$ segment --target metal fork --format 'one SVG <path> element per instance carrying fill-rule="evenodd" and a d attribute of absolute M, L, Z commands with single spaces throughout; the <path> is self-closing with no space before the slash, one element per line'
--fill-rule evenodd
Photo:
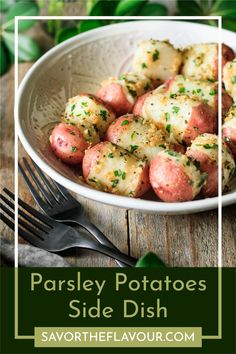
<path fill-rule="evenodd" d="M 105 254 L 124 263 L 128 266 L 134 266 L 137 260 L 118 251 L 110 248 L 94 240 L 90 240 L 72 227 L 62 224 L 39 212 L 27 204 L 19 198 L 18 202 L 22 209 L 19 208 L 19 235 L 35 246 L 51 252 L 57 252 L 76 247 L 84 249 L 88 249 Z M 0 207 L 13 221 L 11 220 L 2 213 L 0 213 L 1 219 L 12 229 L 14 229 L 14 203 L 4 196 L 5 195 L 0 194 L 0 198 L 6 205 L 0 202 Z M 15 198 L 13 193 L 6 189 L 5 187 L 3 190 L 13 202 Z"/>
<path fill-rule="evenodd" d="M 114 245 L 95 225 L 91 223 L 85 215 L 83 206 L 69 193 L 67 189 L 57 183 L 44 174 L 42 170 L 37 166 L 35 162 L 31 159 L 32 164 L 37 172 L 37 176 L 31 167 L 26 158 L 23 158 L 25 168 L 28 172 L 41 194 L 44 198 L 41 197 L 27 175 L 22 165 L 19 162 L 19 169 L 35 201 L 42 210 L 53 219 L 63 223 L 74 223 L 80 225 L 93 235 L 100 243 L 115 250 L 119 250 Z M 118 261 L 117 262 L 120 266 L 124 265 Z"/>

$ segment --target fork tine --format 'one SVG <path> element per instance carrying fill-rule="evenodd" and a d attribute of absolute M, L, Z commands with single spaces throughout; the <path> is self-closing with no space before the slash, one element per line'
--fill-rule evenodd
<path fill-rule="evenodd" d="M 55 203 L 55 197 L 54 199 L 53 194 L 49 194 L 42 185 L 41 183 L 34 172 L 33 171 L 26 158 L 23 157 L 23 161 L 25 165 L 25 166 L 29 173 L 31 177 L 34 181 L 41 193 L 42 193 L 49 204 L 52 205 Z"/>
<path fill-rule="evenodd" d="M 18 218 L 18 223 L 26 229 L 36 236 L 37 236 L 42 239 L 43 239 L 43 235 L 41 231 L 33 227 L 20 218 Z M 4 205 L 1 202 L 0 204 L 0 208 L 9 216 L 13 219 L 15 214 Z M 29 218 L 28 220 L 30 221 Z"/>
<path fill-rule="evenodd" d="M 19 198 L 18 197 L 18 201 L 19 205 L 31 214 L 35 216 L 38 219 L 50 227 L 53 228 L 54 220 L 47 216 L 43 214 L 42 214 L 33 208 L 29 205 L 27 204 Z M 11 199 L 15 200 L 15 197 L 13 193 L 6 188 L 3 189 L 3 190 Z"/>
<path fill-rule="evenodd" d="M 58 190 L 66 200 L 70 199 L 74 199 L 74 198 L 65 187 L 64 187 L 55 181 L 53 181 L 54 184 Z"/>
<path fill-rule="evenodd" d="M 47 210 L 49 207 L 49 205 L 45 203 L 45 202 L 38 193 L 34 187 L 29 179 L 20 163 L 18 163 L 18 166 L 21 173 L 23 177 L 25 182 L 29 188 L 33 197 L 35 201 L 43 210 Z M 50 206 L 51 208 L 51 203 Z"/>
<path fill-rule="evenodd" d="M 30 217 L 30 216 L 20 209 L 18 211 L 19 215 L 20 215 L 26 219 L 28 221 L 38 228 L 42 231 L 47 232 L 50 230 L 50 227 L 49 227 L 44 224 L 40 223 L 34 219 Z M 1 194 L 0 193 L 0 198 L 12 209 L 14 210 L 14 204 L 10 201 L 4 196 Z"/>
<path fill-rule="evenodd" d="M 50 192 L 59 204 L 62 199 L 61 196 L 64 197 L 62 194 L 58 194 L 56 191 L 58 190 L 54 188 L 53 189 L 52 183 L 55 186 L 54 180 L 50 179 L 50 183 L 49 180 L 45 175 L 43 172 L 31 158 L 31 161 L 34 166 L 34 167 L 38 174 L 41 178 L 47 187 Z"/>
<path fill-rule="evenodd" d="M 24 230 L 19 226 L 18 229 L 18 234 L 27 241 L 32 244 L 36 246 L 39 246 L 40 242 L 40 239 L 35 237 L 36 236 L 31 236 L 28 232 Z M 14 223 L 8 218 L 3 214 L 0 211 L 0 219 L 9 227 L 14 231 L 15 230 Z"/>

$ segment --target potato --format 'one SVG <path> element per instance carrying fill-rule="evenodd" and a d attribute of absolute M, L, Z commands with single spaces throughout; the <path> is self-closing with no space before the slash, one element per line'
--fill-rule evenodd
<path fill-rule="evenodd" d="M 236 59 L 234 59 L 234 60 L 227 63 L 226 64 L 223 69 L 223 81 L 227 92 L 233 99 L 235 103 L 236 101 Z"/>
<path fill-rule="evenodd" d="M 191 98 L 183 94 L 176 96 L 170 96 L 168 93 L 164 94 L 153 91 L 142 100 L 142 97 L 137 103 L 138 108 L 134 107 L 133 114 L 140 114 L 141 116 L 154 122 L 159 129 L 163 129 L 170 133 L 172 133 L 177 141 L 181 143 L 184 142 L 189 145 L 193 139 L 202 133 L 208 132 L 215 133 L 217 128 L 217 116 L 214 109 L 205 103 Z M 141 99 L 143 103 L 140 103 Z"/>
<path fill-rule="evenodd" d="M 218 195 L 218 148 L 219 140 L 217 136 L 212 134 L 204 134 L 198 136 L 192 143 L 192 144 L 187 150 L 186 155 L 199 164 L 201 171 L 207 173 L 207 179 L 205 184 L 202 189 L 202 194 L 207 197 L 212 197 Z M 234 173 L 235 169 L 235 164 L 232 156 L 224 142 L 222 145 L 222 187 L 224 191 L 227 187 L 229 182 Z"/>
<path fill-rule="evenodd" d="M 156 194 L 160 199 L 166 202 L 179 202 L 190 201 L 194 199 L 200 191 L 205 182 L 206 176 L 205 174 L 201 174 L 199 170 L 190 159 L 186 156 L 170 150 L 165 150 L 156 155 L 156 157 L 151 161 L 150 168 L 150 183 Z"/>
<path fill-rule="evenodd" d="M 81 163 L 84 156 L 85 150 L 89 147 L 89 143 L 85 141 L 84 137 L 76 126 L 71 125 L 63 123 L 60 123 L 54 127 L 49 139 L 54 154 L 64 162 L 71 165 L 75 165 Z"/>
<path fill-rule="evenodd" d="M 87 183 L 93 187 L 99 190 L 125 196 L 135 197 L 139 197 L 145 193 L 150 188 L 147 163 L 139 159 L 126 150 L 116 145 L 109 142 L 102 142 L 87 150 L 86 150 L 82 165 L 83 171 L 83 175 Z"/>
<path fill-rule="evenodd" d="M 153 88 L 153 84 L 152 81 L 143 75 L 135 73 L 127 73 L 117 77 L 111 77 L 101 83 L 102 87 L 97 93 L 97 95 L 101 100 L 109 105 L 118 116 L 128 113 L 132 111 L 133 107 L 139 96 L 143 95 L 146 92 Z"/>
<path fill-rule="evenodd" d="M 91 94 L 80 94 L 76 96 L 71 98 L 70 98 L 66 105 L 65 112 L 62 118 L 62 121 L 68 123 L 73 124 L 79 128 L 85 139 L 87 141 L 94 143 L 100 142 L 100 137 L 104 135 L 104 134 L 111 122 L 115 119 L 115 115 L 110 108 L 103 103 L 100 99 L 95 96 Z"/>
<path fill-rule="evenodd" d="M 234 105 L 229 111 L 224 121 L 224 123 L 222 127 L 222 135 L 225 142 L 230 149 L 236 159 L 236 105 Z"/>
<path fill-rule="evenodd" d="M 183 55 L 183 66 L 181 71 L 184 76 L 193 78 L 197 80 L 211 80 L 216 81 L 218 78 L 218 43 L 206 43 L 204 44 L 196 44 L 191 46 L 184 50 Z M 232 49 L 226 45 L 222 43 L 222 69 L 226 63 L 234 58 L 234 53 Z"/>
<path fill-rule="evenodd" d="M 133 66 L 136 71 L 143 74 L 152 79 L 162 82 L 175 75 L 178 74 L 182 61 L 182 55 L 180 51 L 176 49 L 167 41 L 161 41 L 150 39 L 141 42 L 135 52 L 133 62 Z"/>

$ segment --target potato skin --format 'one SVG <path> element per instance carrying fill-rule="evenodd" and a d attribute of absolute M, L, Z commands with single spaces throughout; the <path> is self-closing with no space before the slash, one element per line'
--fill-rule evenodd
<path fill-rule="evenodd" d="M 50 141 L 51 147 L 55 155 L 64 162 L 71 165 L 75 165 L 81 163 L 84 156 L 84 151 L 90 146 L 85 140 L 77 127 L 75 126 L 64 123 L 60 123 L 54 127 L 49 139 Z"/>
<path fill-rule="evenodd" d="M 182 55 L 180 51 L 176 49 L 167 41 L 160 41 L 153 39 L 145 40 L 139 43 L 139 45 L 135 52 L 133 60 L 133 66 L 136 72 L 139 72 L 152 79 L 162 82 L 175 75 L 178 74 L 182 61 Z"/>
<path fill-rule="evenodd" d="M 233 106 L 229 111 L 225 119 L 224 123 L 222 127 L 222 133 L 223 139 L 227 145 L 230 149 L 233 154 L 235 159 L 236 159 L 236 106 Z"/>
<path fill-rule="evenodd" d="M 207 179 L 205 184 L 202 189 L 202 194 L 207 197 L 212 197 L 217 195 L 218 191 L 218 136 L 211 134 L 202 134 L 195 139 L 192 144 L 187 150 L 186 155 L 198 163 L 199 163 L 201 172 L 207 173 Z M 230 180 L 234 172 L 235 164 L 231 155 L 225 144 L 223 142 L 222 147 L 222 173 L 223 179 L 222 183 L 223 187 L 223 191 L 227 187 Z"/>
<path fill-rule="evenodd" d="M 87 150 L 86 150 L 82 165 L 83 175 L 87 183 L 96 189 L 115 194 L 133 197 L 139 197 L 145 193 L 150 188 L 149 179 L 149 171 L 147 163 L 144 161 L 140 160 L 126 150 L 116 145 L 109 142 L 102 142 Z"/>
<path fill-rule="evenodd" d="M 147 121 L 141 117 L 130 114 L 121 117 L 111 124 L 107 131 L 106 136 L 107 140 L 124 148 L 131 152 L 133 152 L 138 158 L 145 159 L 150 162 L 154 158 L 156 154 L 164 149 L 168 149 L 170 145 L 169 146 L 168 139 L 168 134 L 163 131 L 157 129 L 153 123 Z"/>
<path fill-rule="evenodd" d="M 185 95 L 178 95 L 171 98 L 169 94 L 157 93 L 153 91 L 148 95 L 146 96 L 142 103 L 141 99 L 137 102 L 137 106 L 134 107 L 134 114 L 138 112 L 143 117 L 153 122 L 160 129 L 166 130 L 173 134 L 176 140 L 180 143 L 185 142 L 188 146 L 192 140 L 200 134 L 207 132 L 215 133 L 217 129 L 217 116 L 214 109 L 201 101 L 195 100 Z"/>
<path fill-rule="evenodd" d="M 200 173 L 191 161 L 184 155 L 179 154 L 169 150 L 160 152 L 151 162 L 150 167 L 150 183 L 156 194 L 160 199 L 166 202 L 181 202 L 193 200 L 200 190 L 205 180 L 205 176 L 201 175 Z"/>
<path fill-rule="evenodd" d="M 131 112 L 135 103 L 140 96 L 154 87 L 154 82 L 148 78 L 143 75 L 138 74 L 134 72 L 130 72 L 122 75 L 119 77 L 111 77 L 101 83 L 102 87 L 96 94 L 101 100 L 109 105 L 116 114 L 117 117 Z"/>

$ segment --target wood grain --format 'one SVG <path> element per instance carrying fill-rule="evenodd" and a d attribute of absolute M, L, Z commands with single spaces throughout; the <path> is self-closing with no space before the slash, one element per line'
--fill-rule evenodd
<path fill-rule="evenodd" d="M 162 259 L 170 266 L 188 266 L 192 267 L 207 266 L 217 266 L 218 224 L 217 210 L 197 214 L 181 216 L 163 216 L 134 211 L 115 208 L 77 196 L 78 200 L 82 203 L 90 220 L 102 230 L 118 248 L 125 252 L 138 257 L 149 251 L 157 252 Z M 13 190 L 14 174 L 14 121 L 13 117 L 14 95 L 14 66 L 0 79 L 1 95 L 1 188 L 6 187 Z M 223 266 L 236 266 L 236 205 L 224 208 L 223 213 Z M 114 261 L 105 256 L 86 251 L 73 250 L 62 255 L 74 266 L 115 266 Z M 19 193 L 21 198 L 31 205 L 35 205 L 20 175 L 19 177 Z M 1 222 L 0 233 L 11 240 L 14 236 L 12 231 Z M 19 79 L 21 80 L 32 64 L 19 64 Z M 19 143 L 19 159 L 27 155 L 23 147 Z M 80 232 L 86 232 L 82 228 Z"/>

